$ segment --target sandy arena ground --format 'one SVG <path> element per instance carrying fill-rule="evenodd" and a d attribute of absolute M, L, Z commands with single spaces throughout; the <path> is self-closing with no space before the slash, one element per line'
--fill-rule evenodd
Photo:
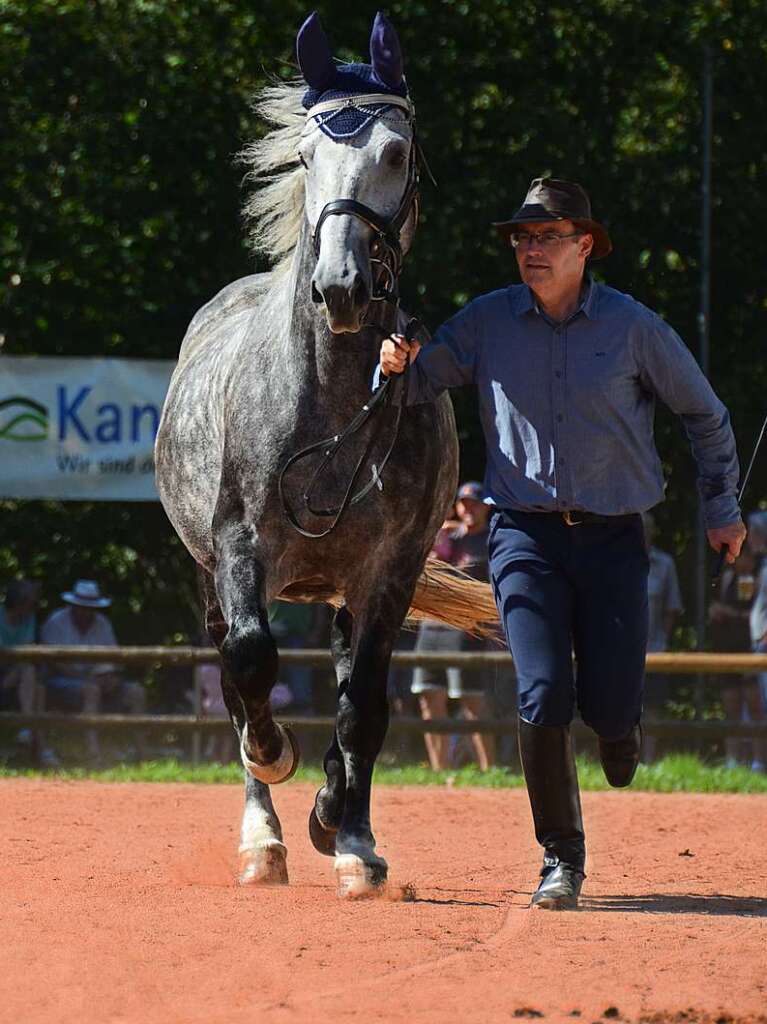
<path fill-rule="evenodd" d="M 590 857 L 582 912 L 555 914 L 526 909 L 539 860 L 524 791 L 377 788 L 373 820 L 392 873 L 389 898 L 348 904 L 336 899 L 331 863 L 312 850 L 305 827 L 314 787 L 292 783 L 274 792 L 289 848 L 290 887 L 275 889 L 240 888 L 234 884 L 241 791 L 236 786 L 132 785 L 26 780 L 0 782 L 0 1021 L 18 1024 L 227 1024 L 338 1021 L 496 1024 L 517 1020 L 666 1022 L 767 1021 L 767 798 L 756 796 L 695 796 L 616 792 L 583 795 Z M 413 900 L 395 898 L 405 885 L 413 886 Z"/>

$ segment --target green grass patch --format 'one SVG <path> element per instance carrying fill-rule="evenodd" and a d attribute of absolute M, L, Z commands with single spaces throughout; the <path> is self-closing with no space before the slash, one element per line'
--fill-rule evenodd
<path fill-rule="evenodd" d="M 746 767 L 730 768 L 705 763 L 693 755 L 679 754 L 668 756 L 651 765 L 640 765 L 631 791 L 718 793 L 767 793 L 767 775 L 752 772 Z M 238 783 L 242 782 L 242 769 L 237 765 L 204 764 L 197 766 L 173 760 L 163 760 L 132 764 L 121 764 L 105 769 L 68 768 L 47 772 L 0 767 L 0 778 L 42 777 L 109 782 L 129 782 Z M 375 782 L 380 785 L 432 785 L 457 787 L 510 788 L 523 786 L 522 776 L 506 768 L 498 767 L 484 774 L 472 765 L 453 771 L 434 773 L 424 764 L 396 766 L 379 765 L 376 770 Z M 584 790 L 609 790 L 599 765 L 592 761 L 578 758 L 578 769 L 581 786 Z M 301 766 L 296 776 L 297 780 L 320 784 L 324 778 L 321 767 Z"/>

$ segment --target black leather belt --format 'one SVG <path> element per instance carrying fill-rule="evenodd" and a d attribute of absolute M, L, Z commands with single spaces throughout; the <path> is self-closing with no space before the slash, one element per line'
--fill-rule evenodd
<path fill-rule="evenodd" d="M 636 517 L 636 513 L 612 515 L 605 515 L 579 510 L 569 510 L 559 513 L 553 513 L 561 516 L 566 525 L 573 527 L 580 525 L 616 525 L 622 522 L 627 521 Z"/>
<path fill-rule="evenodd" d="M 618 525 L 636 519 L 639 513 L 631 513 L 611 515 L 606 515 L 580 510 L 525 512 L 512 509 L 498 509 L 498 511 L 507 511 L 512 516 L 516 514 L 536 516 L 553 516 L 559 518 L 568 526 L 572 527 L 582 525 Z"/>

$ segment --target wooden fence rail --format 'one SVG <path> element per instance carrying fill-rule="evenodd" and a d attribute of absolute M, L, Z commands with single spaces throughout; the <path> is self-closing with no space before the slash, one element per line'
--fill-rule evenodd
<path fill-rule="evenodd" d="M 142 729 L 154 732 L 183 733 L 198 731 L 206 733 L 229 733 L 232 727 L 228 719 L 198 717 L 194 715 L 162 714 L 150 715 L 38 713 L 0 712 L 0 725 L 44 727 L 49 726 L 76 731 L 89 727 L 104 730 Z M 767 721 L 748 723 L 720 719 L 698 720 L 659 719 L 643 717 L 643 729 L 654 736 L 693 739 L 721 739 L 727 736 L 767 736 Z M 432 719 L 427 722 L 416 716 L 391 716 L 389 733 L 410 734 L 436 733 L 451 734 L 467 734 L 477 732 L 503 735 L 516 733 L 517 718 L 503 718 L 469 720 L 461 719 Z M 323 731 L 329 735 L 335 725 L 335 717 L 318 715 L 294 716 L 278 714 L 274 715 L 278 721 L 290 724 L 298 733 Z M 580 722 L 575 721 L 572 726 L 575 736 L 594 739 L 594 733 Z"/>
<path fill-rule="evenodd" d="M 40 666 L 69 660 L 98 663 L 106 662 L 128 666 L 151 665 L 196 665 L 219 662 L 218 652 L 212 648 L 151 646 L 97 647 L 27 645 L 0 649 L 0 663 L 31 662 Z M 213 733 L 232 729 L 228 720 L 191 715 L 162 714 L 152 715 L 77 714 L 0 712 L 0 725 L 27 726 L 46 726 L 75 730 L 95 726 L 101 730 L 125 728 L 184 733 L 192 732 Z M 767 672 L 767 655 L 726 653 L 670 653 L 648 654 L 646 661 L 647 671 L 678 675 L 731 675 Z M 644 730 L 658 737 L 716 740 L 726 736 L 767 736 L 767 721 L 747 722 L 716 719 L 659 719 L 645 717 Z M 389 729 L 393 734 L 481 732 L 501 735 L 516 732 L 516 718 L 476 720 L 444 719 L 423 720 L 412 716 L 393 716 Z M 507 650 L 484 652 L 437 653 L 398 651 L 393 654 L 392 665 L 406 667 L 424 666 L 435 668 L 453 666 L 475 671 L 495 666 L 514 667 Z M 326 649 L 279 650 L 282 663 L 332 667 L 331 655 Z M 331 730 L 336 720 L 327 716 L 278 716 L 280 720 L 290 722 L 300 731 Z M 575 736 L 593 737 L 593 733 L 578 721 L 573 726 Z"/>
<path fill-rule="evenodd" d="M 0 647 L 0 662 L 31 662 L 41 665 L 70 660 L 78 662 L 107 662 L 128 665 L 152 664 L 161 665 L 193 665 L 219 662 L 219 654 L 214 648 L 151 646 L 93 647 L 38 645 Z M 669 674 L 750 674 L 767 671 L 767 654 L 695 652 L 648 653 L 646 660 L 647 671 Z M 510 654 L 504 650 L 499 651 L 439 653 L 407 651 L 395 651 L 391 659 L 394 666 L 453 667 L 477 669 L 493 666 L 514 666 Z M 332 664 L 329 650 L 312 648 L 300 650 L 279 650 L 279 656 L 282 663 L 327 666 Z"/>

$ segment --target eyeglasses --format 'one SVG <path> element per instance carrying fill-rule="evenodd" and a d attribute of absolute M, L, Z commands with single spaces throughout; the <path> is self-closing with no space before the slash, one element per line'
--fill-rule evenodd
<path fill-rule="evenodd" d="M 536 243 L 545 248 L 558 248 L 564 239 L 580 238 L 583 232 L 578 232 L 566 234 L 560 234 L 552 231 L 534 232 L 521 231 L 519 232 L 512 232 L 510 236 L 511 245 L 515 248 L 526 246 Z"/>

